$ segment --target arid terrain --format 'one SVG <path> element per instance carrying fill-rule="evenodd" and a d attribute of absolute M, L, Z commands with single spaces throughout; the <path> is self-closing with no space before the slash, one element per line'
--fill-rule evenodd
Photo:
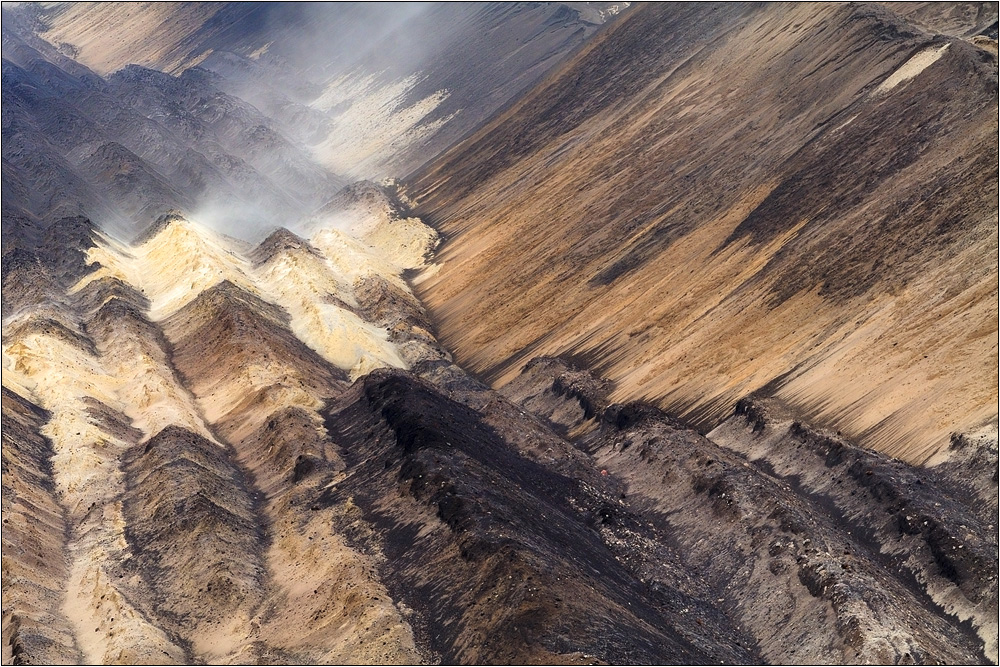
<path fill-rule="evenodd" d="M 3 7 L 2 663 L 20 664 L 996 664 L 998 660 L 998 12 L 996 3 L 576 4 L 5 3 Z"/>
<path fill-rule="evenodd" d="M 463 365 L 503 385 L 533 356 L 552 354 L 578 356 L 617 384 L 614 399 L 647 399 L 705 429 L 725 419 L 740 398 L 755 393 L 780 400 L 797 413 L 868 446 L 918 464 L 946 450 L 951 433 L 975 430 L 995 418 L 997 406 L 997 126 L 996 57 L 962 39 L 924 32 L 880 7 L 847 5 L 775 7 L 644 7 L 606 33 L 525 99 L 415 178 L 410 191 L 420 213 L 448 239 L 432 272 L 418 278 L 418 293 L 439 321 L 443 341 Z"/>

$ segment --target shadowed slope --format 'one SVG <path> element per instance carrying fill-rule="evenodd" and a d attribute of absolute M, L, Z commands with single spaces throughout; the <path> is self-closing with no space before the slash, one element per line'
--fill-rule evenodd
<path fill-rule="evenodd" d="M 715 602 L 754 637 L 764 661 L 780 664 L 802 661 L 835 663 L 978 662 L 997 659 L 997 545 L 993 528 L 996 524 L 996 449 L 970 442 L 955 442 L 952 448 L 969 452 L 933 469 L 919 468 L 859 447 L 793 419 L 773 402 L 740 401 L 736 414 L 705 438 L 646 404 L 607 404 L 600 379 L 558 358 L 535 359 L 515 381 L 501 389 L 540 417 L 583 435 L 575 441 L 602 470 L 619 485 L 621 501 L 602 510 L 602 532 L 621 524 L 634 512 L 647 527 L 643 551 L 629 557 L 645 563 L 642 576 L 653 581 L 666 575 L 652 546 L 660 539 L 672 545 L 692 574 L 704 578 L 716 591 Z"/>
<path fill-rule="evenodd" d="M 591 653 L 613 662 L 701 663 L 711 661 L 756 662 L 754 654 L 732 638 L 736 633 L 727 618 L 684 593 L 698 587 L 679 571 L 669 591 L 653 591 L 636 579 L 630 565 L 619 561 L 594 526 L 604 505 L 612 502 L 607 491 L 552 471 L 519 455 L 513 447 L 526 436 L 523 430 L 501 434 L 485 423 L 477 412 L 443 396 L 437 388 L 396 371 L 376 371 L 355 385 L 350 394 L 327 414 L 327 429 L 342 446 L 349 476 L 321 497 L 321 505 L 352 499 L 377 531 L 356 537 L 359 543 L 386 553 L 382 570 L 393 594 L 419 613 L 426 642 L 446 663 L 576 663 Z M 686 599 L 706 613 L 697 623 L 674 606 Z M 449 581 L 465 582 L 458 588 Z"/>
<path fill-rule="evenodd" d="M 407 5 L 356 3 L 332 7 L 307 3 L 245 3 L 142 3 L 120 8 L 102 3 L 6 9 L 20 32 L 36 34 L 104 76 L 133 63 L 175 74 L 198 67 L 192 78 L 200 78 L 250 102 L 277 121 L 284 133 L 312 147 L 317 157 L 336 173 L 365 179 L 407 174 L 475 128 L 573 52 L 622 9 L 623 3 L 415 3 Z"/>

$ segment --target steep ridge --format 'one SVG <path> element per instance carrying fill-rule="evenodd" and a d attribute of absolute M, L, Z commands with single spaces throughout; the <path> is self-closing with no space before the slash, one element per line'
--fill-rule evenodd
<path fill-rule="evenodd" d="M 138 545 L 134 566 L 153 592 L 148 601 L 164 629 L 190 641 L 192 655 L 211 660 L 230 653 L 240 636 L 238 627 L 246 624 L 262 599 L 263 561 L 261 552 L 262 530 L 244 479 L 224 451 L 215 443 L 177 426 L 168 426 L 142 445 L 129 450 L 123 465 L 128 490 L 124 493 L 122 510 L 128 542 Z"/>
<path fill-rule="evenodd" d="M 443 662 L 575 662 L 595 653 L 610 661 L 752 661 L 754 655 L 736 646 L 723 646 L 719 641 L 734 630 L 718 613 L 707 618 L 705 631 L 697 633 L 674 611 L 662 609 L 665 600 L 647 595 L 583 520 L 600 500 L 600 492 L 518 456 L 477 413 L 446 398 L 430 386 L 398 373 L 377 372 L 355 385 L 353 398 L 328 413 L 328 428 L 345 449 L 349 476 L 323 496 L 321 503 L 340 502 L 351 496 L 377 530 L 367 538 L 385 552 L 391 590 L 421 615 L 428 641 Z M 452 578 L 466 582 L 461 588 L 447 585 Z"/>
<path fill-rule="evenodd" d="M 35 254 L 19 249 L 5 261 L 5 282 L 13 286 L 22 272 L 50 277 L 50 292 L 23 290 L 15 318 L 5 319 L 4 384 L 35 396 L 53 412 L 43 431 L 54 442 L 53 476 L 60 502 L 69 511 L 71 572 L 62 608 L 80 648 L 87 662 L 281 661 L 421 661 L 408 626 L 374 574 L 371 557 L 354 552 L 330 526 L 349 515 L 349 507 L 303 517 L 299 508 L 321 492 L 317 472 L 337 474 L 344 468 L 336 449 L 317 432 L 322 422 L 316 411 L 347 388 L 347 370 L 388 363 L 405 364 L 387 341 L 388 332 L 355 316 L 350 277 L 339 276 L 313 246 L 285 230 L 276 233 L 246 258 L 243 245 L 176 216 L 166 216 L 134 247 L 123 246 L 81 221 L 54 226 Z M 9 647 L 28 646 L 32 661 L 46 654 L 27 622 L 12 615 Z M 354 318 L 332 333 L 308 316 L 334 307 Z M 295 337 L 289 326 L 299 326 L 316 351 Z M 291 313 L 257 296 L 288 300 Z M 372 252 L 368 245 L 359 245 L 358 257 Z M 356 353 L 334 355 L 333 345 Z M 384 211 L 376 225 L 392 224 Z M 321 354 L 340 362 L 344 370 L 331 365 Z M 400 283 L 397 267 L 386 277 Z M 343 308 L 327 303 L 338 294 Z"/>
<path fill-rule="evenodd" d="M 713 441 L 745 454 L 752 461 L 761 461 L 778 476 L 811 496 L 831 505 L 850 523 L 854 532 L 873 542 L 882 554 L 888 554 L 921 585 L 940 608 L 964 621 L 970 619 L 995 661 L 997 641 L 997 547 L 995 537 L 997 518 L 996 448 L 986 443 L 977 450 L 983 458 L 970 465 L 958 457 L 948 466 L 917 470 L 878 454 L 858 448 L 836 436 L 817 431 L 787 417 L 777 406 L 746 400 L 737 404 L 736 414 L 708 435 Z M 873 520 L 869 503 L 873 497 L 884 508 L 883 517 Z M 956 436 L 950 448 L 959 449 L 969 445 Z"/>
<path fill-rule="evenodd" d="M 929 31 L 974 39 L 980 36 L 988 36 L 992 31 L 992 39 L 996 40 L 998 12 L 996 5 L 982 2 L 961 2 L 945 4 L 921 2 L 911 3 L 888 2 L 884 4 L 893 11 L 919 27 Z"/>
<path fill-rule="evenodd" d="M 25 187 L 10 191 L 11 204 L 31 212 L 49 224 L 60 216 L 82 214 L 99 221 L 105 230 L 130 241 L 167 210 L 173 209 L 211 219 L 217 227 L 250 237 L 277 218 L 292 222 L 311 213 L 343 182 L 273 127 L 272 121 L 246 102 L 225 94 L 197 71 L 177 77 L 131 65 L 104 79 L 62 55 L 30 33 L 14 34 L 4 23 L 4 160 L 10 163 Z"/>
<path fill-rule="evenodd" d="M 16 247 L 3 255 L 3 318 L 12 317 L 26 307 L 35 306 L 39 301 L 50 302 L 56 300 L 62 293 L 51 276 L 44 268 L 37 255 L 33 252 L 20 247 Z"/>
<path fill-rule="evenodd" d="M 612 25 L 514 107 L 410 180 L 406 193 L 418 203 L 417 212 L 446 238 L 435 265 L 417 279 L 417 291 L 439 326 L 441 341 L 468 367 L 499 385 L 510 381 L 530 358 L 547 354 L 576 354 L 616 384 L 614 400 L 647 399 L 709 430 L 726 417 L 738 400 L 756 390 L 777 397 L 808 421 L 842 431 L 851 439 L 912 462 L 940 461 L 954 432 L 971 431 L 996 418 L 997 358 L 996 59 L 961 39 L 923 33 L 879 6 L 662 6 L 640 7 Z"/>
<path fill-rule="evenodd" d="M 671 541 L 685 566 L 715 587 L 719 605 L 757 641 L 762 658 L 771 664 L 804 660 L 831 663 L 970 662 L 996 659 L 997 561 L 995 479 L 983 480 L 980 501 L 952 493 L 966 471 L 916 468 L 779 417 L 780 412 L 751 401 L 740 402 L 736 415 L 705 438 L 646 404 L 607 404 L 608 385 L 559 358 L 536 359 L 502 392 L 532 409 L 541 419 L 586 433 L 577 441 L 599 467 L 620 480 L 627 506 Z"/>
<path fill-rule="evenodd" d="M 234 455 L 265 492 L 263 500 L 271 528 L 269 549 L 265 552 L 267 605 L 256 611 L 248 636 L 256 640 L 237 655 L 245 660 L 273 649 L 290 660 L 355 661 L 420 661 L 408 628 L 372 570 L 371 559 L 347 546 L 337 528 L 351 508 L 339 507 L 320 513 L 314 499 L 344 467 L 336 447 L 322 436 L 317 410 L 346 389 L 346 377 L 293 336 L 279 310 L 229 283 L 220 283 L 165 320 L 164 328 L 173 345 L 175 362 L 220 434 L 234 445 Z M 305 506 L 314 509 L 303 516 Z"/>
<path fill-rule="evenodd" d="M 18 662 L 76 663 L 80 657 L 69 622 L 60 610 L 65 584 L 68 578 L 68 555 L 66 551 L 66 520 L 52 487 L 50 459 L 53 453 L 51 443 L 41 435 L 41 429 L 49 417 L 47 413 L 4 385 L 2 393 L 3 435 L 2 459 L 3 465 L 3 624 L 3 664 Z"/>
<path fill-rule="evenodd" d="M 465 135 L 580 46 L 604 23 L 621 11 L 628 3 L 548 3 L 460 5 L 425 3 L 418 5 L 350 5 L 333 12 L 306 4 L 274 5 L 268 3 L 138 4 L 123 12 L 101 3 L 5 8 L 18 32 L 48 43 L 104 76 L 133 64 L 176 74 L 197 70 L 210 74 L 213 84 L 257 107 L 280 124 L 282 132 L 313 148 L 314 154 L 334 172 L 358 179 L 405 175 Z M 124 43 L 108 35 L 128 35 Z"/>
<path fill-rule="evenodd" d="M 36 264 L 66 296 L 61 307 L 25 301 L 4 329 L 5 386 L 28 394 L 52 414 L 39 431 L 52 441 L 52 485 L 69 527 L 67 588 L 50 632 L 57 642 L 43 645 L 25 621 L 11 622 L 11 646 L 35 656 L 79 650 L 87 662 L 592 662 L 790 662 L 803 655 L 827 662 L 979 662 L 996 651 L 989 610 L 996 593 L 996 544 L 980 537 L 986 519 L 951 501 L 945 477 L 924 473 L 919 493 L 897 477 L 917 474 L 904 465 L 857 451 L 831 474 L 862 480 L 836 496 L 814 486 L 816 464 L 757 466 L 647 407 L 609 404 L 613 386 L 555 359 L 537 360 L 506 393 L 539 413 L 532 415 L 454 366 L 429 333 L 427 317 L 390 262 L 388 274 L 343 275 L 318 246 L 282 229 L 253 249 L 179 217 L 167 216 L 133 247 L 113 242 L 82 221 L 60 226 Z M 351 384 L 354 358 L 337 363 L 304 315 L 310 302 L 344 309 L 393 349 L 404 370 L 385 360 Z M 345 230 L 360 234 L 383 225 L 416 223 L 384 212 Z M 856 523 L 875 507 L 894 511 L 884 525 Z M 35 606 L 60 597 L 55 571 Z M 376 250 L 344 232 L 337 232 L 371 254 Z M 279 266 L 295 266 L 282 278 L 272 272 Z M 885 553 L 904 559 L 899 571 Z"/>
<path fill-rule="evenodd" d="M 40 432 L 53 443 L 52 476 L 58 499 L 67 515 L 70 563 L 62 611 L 71 624 L 80 651 L 88 662 L 175 662 L 187 659 L 183 646 L 156 624 L 148 585 L 133 574 L 134 556 L 142 556 L 142 546 L 127 540 L 122 497 L 128 485 L 122 470 L 122 455 L 139 444 L 144 433 L 132 426 L 133 420 L 148 427 L 180 415 L 196 422 L 195 426 L 205 431 L 204 425 L 190 411 L 190 400 L 165 361 L 165 352 L 157 347 L 157 337 L 144 336 L 142 316 L 117 320 L 114 297 L 90 311 L 88 298 L 57 311 L 58 320 L 43 312 L 25 314 L 14 327 L 4 326 L 4 384 L 21 387 L 52 414 Z M 47 248 L 64 283 L 86 272 L 83 250 L 100 236 L 82 220 L 74 226 L 64 225 L 58 228 L 69 247 L 54 246 Z M 125 333 L 118 342 L 131 341 L 131 347 L 107 349 L 119 326 Z M 116 358 L 118 352 L 131 353 Z"/>
<path fill-rule="evenodd" d="M 263 490 L 262 509 L 269 518 L 269 547 L 262 549 L 265 598 L 251 616 L 241 617 L 242 646 L 236 645 L 233 660 L 259 659 L 341 661 L 410 662 L 421 659 L 407 624 L 373 571 L 372 557 L 349 548 L 337 527 L 352 521 L 350 507 L 316 508 L 315 499 L 344 468 L 338 449 L 318 432 L 321 421 L 315 411 L 345 390 L 346 372 L 357 365 L 354 357 L 342 362 L 343 371 L 329 364 L 339 360 L 330 353 L 330 345 L 373 345 L 358 336 L 376 327 L 360 320 L 343 299 L 353 300 L 346 277 L 335 273 L 317 250 L 288 231 L 278 231 L 250 253 L 263 280 L 255 285 L 250 262 L 236 264 L 236 256 L 214 255 L 216 263 L 228 262 L 238 285 L 228 280 L 215 284 L 175 310 L 161 322 L 171 343 L 172 359 L 217 432 L 234 447 L 234 458 L 250 472 Z M 298 313 L 324 307 L 327 298 L 337 298 L 342 307 L 329 305 L 350 315 L 367 329 L 351 337 L 307 319 L 302 340 L 317 343 L 315 352 L 293 335 Z M 204 257 L 211 253 L 192 240 L 209 232 L 173 219 L 142 247 L 156 247 L 165 238 L 181 236 Z M 284 286 L 277 293 L 288 305 L 290 313 L 253 295 L 259 285 Z M 211 617 L 217 620 L 229 617 L 220 610 Z M 322 338 L 310 338 L 309 332 L 322 333 Z M 386 332 L 370 337 L 385 340 Z M 303 506 L 314 509 L 303 517 Z"/>
<path fill-rule="evenodd" d="M 61 504 L 66 509 L 71 538 L 68 547 L 72 563 L 62 610 L 72 623 L 81 651 L 88 661 L 156 661 L 162 652 L 174 660 L 182 660 L 185 654 L 161 631 L 148 623 L 135 601 L 146 599 L 148 591 L 129 580 L 123 581 L 122 566 L 133 555 L 122 534 L 121 505 L 117 499 L 123 488 L 119 463 L 120 455 L 138 441 L 138 432 L 128 426 L 128 419 L 112 406 L 119 405 L 114 394 L 115 379 L 103 367 L 89 340 L 50 320 L 30 322 L 13 333 L 13 343 L 5 346 L 4 378 L 23 372 L 22 382 L 53 415 L 41 432 L 53 442 L 52 473 Z"/>
<path fill-rule="evenodd" d="M 281 325 L 289 324 L 293 331 L 325 359 L 355 376 L 381 365 L 404 366 L 404 362 L 386 338 L 387 332 L 362 320 L 352 311 L 358 307 L 351 287 L 357 279 L 374 273 L 406 289 L 399 275 L 403 270 L 421 267 L 429 248 L 422 242 L 413 243 L 420 247 L 401 260 L 383 259 L 378 247 L 335 229 L 319 229 L 310 245 L 286 230 L 273 233 L 255 252 L 244 257 L 244 245 L 177 216 L 167 216 L 149 232 L 149 238 L 131 249 L 110 240 L 90 250 L 87 260 L 100 266 L 76 287 L 108 277 L 136 286 L 150 299 L 150 317 L 158 321 L 168 318 L 210 288 L 224 283 L 247 293 L 247 297 L 267 297 L 268 306 L 249 305 L 249 310 L 259 311 Z M 273 253 L 266 251 L 284 239 L 298 239 L 290 246 Z M 201 315 L 202 324 L 211 326 L 210 315 Z M 400 220 L 398 224 L 412 226 L 415 221 Z M 377 228 L 397 222 L 381 220 Z M 434 237 L 423 230 L 428 242 Z"/>
<path fill-rule="evenodd" d="M 645 424 L 641 421 L 595 452 L 597 461 L 624 478 L 628 491 L 639 495 L 662 513 L 670 513 L 670 525 L 681 538 L 692 567 L 699 563 L 710 580 L 725 591 L 737 610 L 735 614 L 759 640 L 762 654 L 769 662 L 791 662 L 800 651 L 821 662 L 852 661 L 882 663 L 917 661 L 966 662 L 976 660 L 980 648 L 967 637 L 957 638 L 953 624 L 945 621 L 881 567 L 875 557 L 845 531 L 836 530 L 819 511 L 784 488 L 747 469 L 743 461 L 725 456 L 715 445 L 663 424 Z M 607 415 L 618 423 L 635 419 L 626 409 Z M 805 629 L 815 626 L 836 628 L 833 637 Z M 686 480 L 664 490 L 663 476 Z M 706 511 L 716 520 L 710 529 L 705 529 Z M 738 591 L 732 582 L 741 581 Z"/>

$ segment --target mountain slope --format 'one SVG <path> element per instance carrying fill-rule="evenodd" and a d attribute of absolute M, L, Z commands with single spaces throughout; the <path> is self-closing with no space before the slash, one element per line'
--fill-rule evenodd
<path fill-rule="evenodd" d="M 797 413 L 891 455 L 923 463 L 945 452 L 951 433 L 972 430 L 997 418 L 997 150 L 996 57 L 960 39 L 924 33 L 877 6 L 767 7 L 705 5 L 642 7 L 619 21 L 521 102 L 411 180 L 407 193 L 446 240 L 436 266 L 418 279 L 418 292 L 438 322 L 442 340 L 463 364 L 502 385 L 531 358 L 543 354 L 575 354 L 616 383 L 615 399 L 646 398 L 707 429 L 728 415 L 737 400 L 754 392 L 779 399 Z"/>
<path fill-rule="evenodd" d="M 19 20 L 46 40 L 101 74 L 109 74 L 133 63 L 177 74 L 194 67 L 214 73 L 217 86 L 267 112 L 290 135 L 311 146 L 316 156 L 334 172 L 360 179 L 405 175 L 466 134 L 581 45 L 604 22 L 615 16 L 627 3 L 490 3 L 452 6 L 445 2 L 404 5 L 347 4 L 335 10 L 303 3 L 275 5 L 271 3 L 142 3 L 121 11 L 99 2 L 24 9 Z M 124 44 L 110 35 L 129 35 Z"/>
<path fill-rule="evenodd" d="M 3 530 L 2 663 L 7 664 L 418 664 L 433 663 L 658 664 L 989 664 L 998 661 L 996 366 L 996 5 L 922 3 L 893 12 L 879 5 L 639 5 L 600 3 L 321 5 L 287 3 L 4 5 L 3 120 Z M 429 161 L 412 179 L 344 182 L 340 175 L 403 176 Z"/>
<path fill-rule="evenodd" d="M 344 183 L 274 129 L 271 121 L 247 103 L 223 93 L 195 74 L 178 78 L 132 65 L 105 80 L 40 46 L 38 50 L 5 28 L 4 71 L 4 160 L 12 165 L 23 185 L 11 193 L 9 205 L 23 208 L 49 224 L 61 216 L 82 214 L 100 221 L 105 229 L 125 239 L 132 239 L 166 211 L 172 209 L 196 214 L 233 233 L 251 237 L 276 218 L 290 224 L 309 215 Z"/>
<path fill-rule="evenodd" d="M 533 662 L 788 662 L 803 656 L 826 662 L 978 662 L 995 655 L 996 547 L 983 525 L 997 514 L 979 515 L 949 489 L 952 478 L 878 458 L 797 425 L 786 435 L 770 426 L 763 436 L 775 451 L 794 451 L 779 438 L 846 450 L 825 467 L 852 482 L 835 494 L 813 460 L 755 454 L 750 460 L 680 425 L 648 405 L 609 403 L 606 384 L 558 360 L 538 364 L 502 397 L 455 366 L 424 329 L 425 316 L 391 272 L 347 281 L 321 249 L 284 230 L 249 250 L 179 217 L 168 217 L 132 248 L 119 245 L 80 220 L 36 254 L 35 274 L 53 274 L 51 291 L 25 295 L 4 325 L 5 430 L 13 447 L 4 480 L 17 494 L 4 516 L 14 522 L 4 549 L 20 555 L 6 566 L 15 595 L 5 598 L 5 635 L 11 661 L 80 659 L 90 662 Z M 338 304 L 365 325 L 353 336 L 314 337 L 302 303 L 327 304 L 337 288 Z M 329 354 L 330 339 L 352 341 L 373 356 L 355 382 L 359 362 Z M 270 268 L 296 261 L 306 278 L 275 292 Z M 32 543 L 66 555 L 66 569 L 31 565 Z M 760 439 L 742 434 L 739 415 L 719 440 L 736 450 Z M 896 516 L 864 533 L 855 517 L 872 512 Z M 48 509 L 49 522 L 30 527 L 27 501 Z M 576 437 L 570 441 L 549 424 L 554 415 Z M 890 550 L 907 556 L 904 570 L 883 555 Z M 922 477 L 919 491 L 897 478 Z"/>

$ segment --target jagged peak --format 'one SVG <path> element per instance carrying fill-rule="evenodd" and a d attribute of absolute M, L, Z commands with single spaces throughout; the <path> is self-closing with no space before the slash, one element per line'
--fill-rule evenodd
<path fill-rule="evenodd" d="M 131 82 L 153 82 L 160 83 L 175 80 L 169 74 L 137 64 L 129 64 L 112 73 L 108 76 L 108 80 L 114 82 L 122 81 Z"/>
<path fill-rule="evenodd" d="M 202 436 L 186 428 L 176 425 L 168 425 L 159 431 L 148 440 L 144 449 L 144 455 L 155 450 L 161 452 L 174 450 L 173 453 L 179 456 L 196 452 L 213 459 L 219 459 L 218 446 Z"/>
<path fill-rule="evenodd" d="M 147 324 L 148 321 L 143 310 L 134 303 L 126 299 L 121 298 L 116 295 L 111 295 L 96 311 L 89 321 L 91 325 L 98 322 L 102 322 L 106 323 L 111 322 L 119 323 L 127 319 L 137 320 Z"/>
<path fill-rule="evenodd" d="M 263 265 L 280 254 L 287 252 L 303 251 L 316 256 L 321 256 L 318 250 L 305 239 L 285 228 L 281 227 L 274 231 L 251 251 L 248 257 L 256 266 Z"/>
<path fill-rule="evenodd" d="M 45 238 L 45 244 L 61 243 L 68 245 L 72 242 L 78 242 L 78 251 L 86 248 L 85 243 L 92 243 L 100 232 L 98 228 L 88 217 L 77 215 L 62 217 L 47 228 Z"/>
<path fill-rule="evenodd" d="M 284 327 L 289 324 L 289 315 L 284 309 L 264 300 L 229 280 L 224 280 L 201 292 L 198 296 L 175 313 L 172 317 L 184 318 L 197 313 L 203 313 L 215 318 L 229 314 L 248 313 L 255 317 L 271 321 Z"/>
<path fill-rule="evenodd" d="M 621 3 L 475 7 L 474 33 L 459 32 L 441 8 L 423 13 L 418 34 L 448 46 L 446 71 L 343 74 L 301 30 L 325 27 L 311 11 L 281 17 L 268 5 L 179 5 L 136 13 L 97 3 L 80 25 L 44 31 L 54 49 L 116 71 L 95 95 L 77 94 L 40 60 L 25 73 L 4 63 L 4 128 L 19 133 L 13 145 L 50 178 L 4 165 L 4 190 L 49 224 L 57 211 L 92 211 L 98 223 L 130 230 L 120 242 L 73 223 L 49 246 L 42 226 L 3 219 L 35 256 L 4 257 L 5 291 L 27 338 L 4 342 L 4 382 L 53 412 L 31 427 L 51 512 L 24 493 L 38 490 L 6 473 L 20 464 L 4 412 L 5 493 L 15 481 L 11 564 L 24 598 L 4 639 L 26 662 L 110 662 L 446 662 L 981 662 L 996 658 L 996 513 L 977 522 L 925 490 L 934 475 L 855 452 L 841 439 L 791 420 L 779 434 L 766 402 L 739 402 L 730 429 L 746 447 L 739 456 L 663 413 L 697 415 L 702 427 L 747 392 L 778 386 L 799 411 L 832 404 L 829 419 L 875 420 L 891 421 L 903 441 L 911 419 L 943 420 L 971 402 L 959 385 L 929 386 L 933 371 L 973 355 L 961 374 L 975 374 L 997 355 L 989 330 L 997 293 L 982 265 L 962 262 L 960 286 L 929 270 L 924 291 L 895 283 L 862 303 L 854 286 L 883 271 L 904 273 L 894 220 L 907 227 L 902 252 L 931 246 L 906 223 L 934 207 L 959 253 L 995 234 L 964 195 L 939 202 L 914 189 L 996 191 L 990 179 L 948 167 L 959 151 L 990 177 L 996 106 L 995 67 L 986 102 L 967 97 L 957 43 L 925 77 L 933 86 L 901 85 L 895 98 L 863 95 L 929 42 L 866 6 L 637 8 L 585 46 L 579 39 Z M 771 280 L 798 290 L 812 271 L 784 280 L 778 269 L 799 262 L 818 267 L 844 267 L 844 285 L 764 308 Z M 738 249 L 698 265 L 746 217 L 760 212 L 761 238 L 808 219 L 757 253 Z M 322 158 L 352 174 L 406 173 L 419 209 L 389 182 L 342 184 L 309 161 Z M 461 368 L 433 337 L 438 327 L 457 358 L 501 384 L 534 354 L 522 373 L 522 393 L 497 393 Z M 455 243 L 415 282 L 434 319 L 406 284 L 441 239 L 409 211 L 427 215 Z M 908 360 L 934 351 L 906 343 L 927 319 L 932 344 L 959 329 L 938 367 Z M 74 114 L 43 102 L 56 91 L 89 119 L 123 130 L 86 136 L 66 128 Z M 990 462 L 973 441 L 952 440 L 951 459 L 996 474 L 995 434 Z M 884 353 L 899 333 L 908 389 L 882 382 Z M 79 658 L 49 652 L 37 627 L 60 633 Z M 55 128 L 72 158 L 31 152 Z M 901 132 L 885 142 L 873 117 L 896 115 Z M 948 116 L 983 110 L 988 125 L 971 129 Z M 974 296 L 976 322 L 948 323 Z M 605 291 L 586 288 L 587 277 L 617 272 Z M 60 340 L 77 334 L 99 352 L 95 358 Z M 995 506 L 995 479 L 983 477 L 981 504 Z M 30 270 L 36 265 L 53 279 L 51 296 Z M 223 236 L 224 229 L 244 229 L 254 246 Z M 980 220 L 966 243 L 960 213 Z M 303 43 L 311 43 L 308 69 L 294 64 Z M 359 599 L 364 608 L 344 627 L 344 609 Z M 851 380 L 847 405 L 829 387 Z M 150 203 L 132 205 L 117 194 L 125 189 Z M 489 92 L 459 85 L 497 79 Z M 955 391 L 946 406 L 923 399 Z M 363 66 L 393 59 L 379 49 Z M 979 627 L 990 654 L 976 653 Z M 607 381 L 574 362 L 606 370 Z M 905 318 L 910 303 L 927 318 Z"/>
<path fill-rule="evenodd" d="M 316 210 L 311 218 L 318 219 L 353 209 L 379 210 L 389 217 L 399 217 L 402 206 L 396 197 L 391 196 L 384 187 L 370 180 L 360 180 L 347 184 L 342 188 L 330 199 Z"/>
<path fill-rule="evenodd" d="M 99 309 L 112 298 L 128 302 L 141 312 L 148 310 L 150 306 L 150 302 L 148 298 L 133 287 L 116 276 L 105 275 L 87 283 L 75 292 L 83 310 L 93 312 Z"/>
<path fill-rule="evenodd" d="M 172 227 L 176 226 L 183 227 L 190 227 L 191 223 L 186 219 L 180 211 L 175 210 L 171 210 L 158 218 L 135 239 L 133 245 L 138 246 L 144 245 L 168 230 Z"/>
<path fill-rule="evenodd" d="M 2 259 L 2 275 L 6 278 L 10 272 L 32 271 L 45 271 L 38 256 L 34 251 L 21 247 L 15 247 L 14 249 L 3 254 Z"/>
<path fill-rule="evenodd" d="M 618 403 L 608 406 L 601 415 L 602 426 L 610 427 L 619 431 L 628 430 L 649 422 L 660 422 L 668 424 L 672 427 L 683 428 L 683 426 L 661 409 L 649 403 L 641 401 L 632 401 L 625 403 Z"/>
<path fill-rule="evenodd" d="M 24 248 L 17 248 L 3 255 L 2 278 L 4 294 L 3 305 L 3 315 L 5 319 L 16 313 L 41 308 L 51 309 L 61 303 L 61 291 L 51 273 L 35 253 Z"/>
<path fill-rule="evenodd" d="M 104 161 L 112 161 L 118 165 L 128 164 L 141 165 L 145 170 L 145 164 L 142 159 L 122 144 L 114 141 L 109 141 L 101 144 L 87 159 L 91 161 L 97 159 Z"/>
<path fill-rule="evenodd" d="M 178 77 L 181 82 L 191 82 L 197 84 L 204 84 L 216 87 L 225 81 L 224 77 L 210 70 L 200 66 L 185 69 Z M 220 54 L 217 50 L 214 54 Z"/>
<path fill-rule="evenodd" d="M 243 245 L 236 239 L 217 232 L 211 228 L 190 219 L 180 212 L 173 210 L 157 219 L 141 236 L 134 241 L 131 247 L 148 252 L 158 248 L 165 248 L 173 252 L 191 251 L 196 248 L 216 254 L 222 254 L 236 261 L 244 251 Z"/>

